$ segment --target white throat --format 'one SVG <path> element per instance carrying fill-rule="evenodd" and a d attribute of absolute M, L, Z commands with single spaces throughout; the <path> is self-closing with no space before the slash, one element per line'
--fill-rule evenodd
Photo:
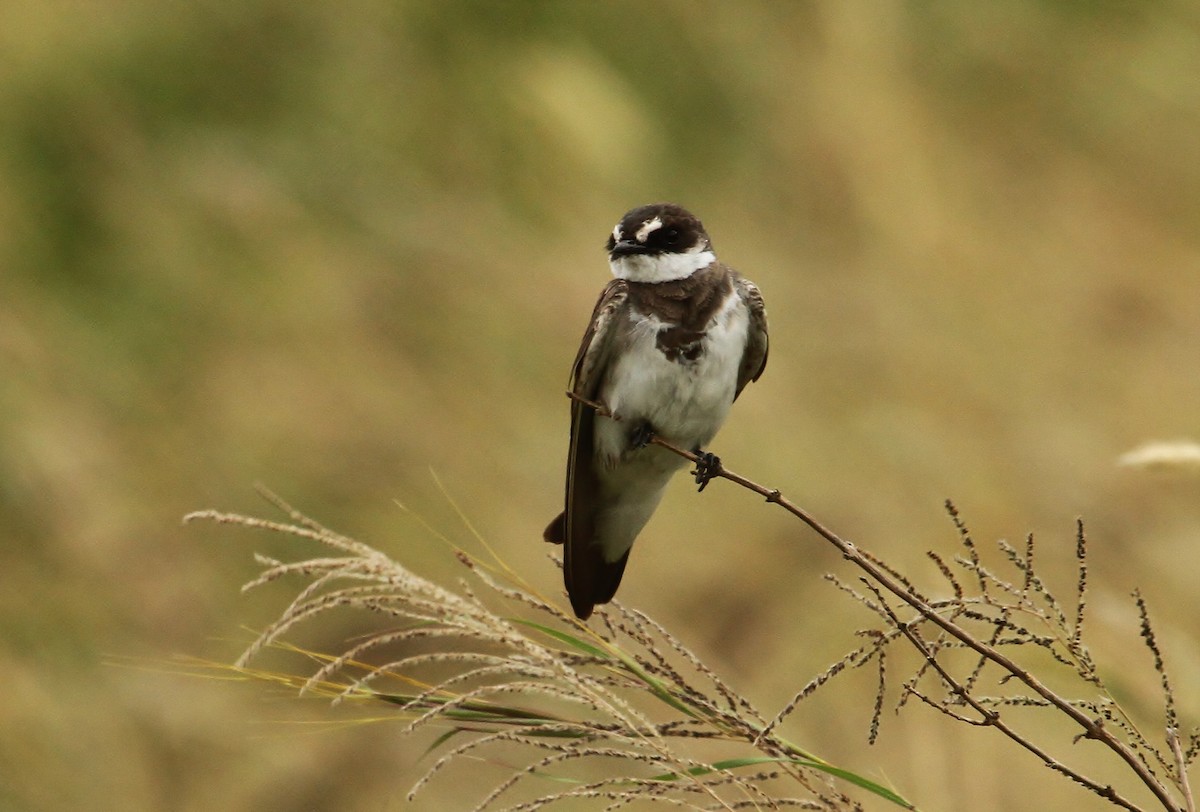
<path fill-rule="evenodd" d="M 640 283 L 657 283 L 681 279 L 685 278 L 715 262 L 716 258 L 713 251 L 698 247 L 683 253 L 665 253 L 654 255 L 634 254 L 611 259 L 609 263 L 614 277 Z"/>

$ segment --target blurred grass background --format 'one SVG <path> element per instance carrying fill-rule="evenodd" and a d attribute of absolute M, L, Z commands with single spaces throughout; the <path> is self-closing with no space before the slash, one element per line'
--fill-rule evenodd
<path fill-rule="evenodd" d="M 1154 729 L 1157 698 L 1126 593 L 1141 584 L 1159 621 L 1185 714 L 1197 719 L 1200 486 L 1116 468 L 1115 457 L 1144 440 L 1200 436 L 1200 17 L 1195 3 L 527 2 L 80 2 L 0 5 L 0 809 L 399 809 L 428 739 L 403 740 L 389 724 L 317 732 L 281 723 L 332 714 L 264 690 L 108 665 L 108 659 L 197 655 L 224 662 L 291 597 L 285 586 L 243 598 L 253 549 L 281 553 L 279 540 L 178 524 L 181 514 L 204 506 L 265 513 L 250 484 L 261 480 L 313 516 L 440 579 L 457 572 L 448 555 L 393 502 L 399 500 L 459 541 L 469 538 L 430 476 L 431 467 L 495 547 L 540 586 L 558 588 L 539 530 L 559 507 L 567 430 L 566 374 L 595 296 L 608 277 L 601 244 L 615 220 L 632 205 L 674 199 L 703 217 L 721 257 L 761 285 L 772 321 L 772 360 L 713 446 L 735 470 L 774 486 L 894 564 L 929 576 L 923 550 L 955 544 L 940 501 L 952 496 L 982 544 L 1035 532 L 1046 567 L 1070 593 L 1075 516 L 1087 519 L 1093 558 L 1093 632 L 1109 677 Z M 870 620 L 819 578 L 842 563 L 794 523 L 728 484 L 697 495 L 681 477 L 637 547 L 620 597 L 661 620 L 769 713 L 855 642 L 853 628 Z M 861 674 L 800 711 L 789 732 L 808 749 L 893 784 L 928 810 L 1107 809 L 984 731 L 959 730 L 919 707 L 886 722 L 880 745 L 865 747 L 874 675 Z M 469 776 L 417 805 L 451 809 L 479 796 Z M 364 621 L 300 638 L 331 651 Z M 1089 757 L 1062 729 L 1048 727 L 1063 752 Z"/>

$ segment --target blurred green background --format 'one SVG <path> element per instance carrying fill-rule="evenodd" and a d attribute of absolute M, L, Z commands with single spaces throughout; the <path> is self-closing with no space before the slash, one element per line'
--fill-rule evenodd
<path fill-rule="evenodd" d="M 225 662 L 293 596 L 290 583 L 242 597 L 254 550 L 286 551 L 280 539 L 178 523 L 185 511 L 207 507 L 269 514 L 250 487 L 261 480 L 307 513 L 439 579 L 458 570 L 397 500 L 457 540 L 468 541 L 430 470 L 507 560 L 549 591 L 559 582 L 539 533 L 560 505 L 567 427 L 566 374 L 591 307 L 608 274 L 601 245 L 616 219 L 635 204 L 673 199 L 703 217 L 721 257 L 761 285 L 772 322 L 771 362 L 713 444 L 731 468 L 782 490 L 841 532 L 923 578 L 934 574 L 922 552 L 956 543 L 940 502 L 952 496 L 982 544 L 1035 532 L 1048 576 L 1070 594 L 1075 517 L 1091 528 L 1093 642 L 1110 678 L 1155 731 L 1158 698 L 1127 595 L 1140 584 L 1157 616 L 1186 715 L 1197 718 L 1200 485 L 1117 467 L 1117 455 L 1144 441 L 1200 435 L 1200 11 L 1194 3 L 538 2 L 49 2 L 0 5 L 0 809 L 400 809 L 432 734 L 407 740 L 389 723 L 316 732 L 286 723 L 338 715 L 265 689 L 162 674 L 153 665 L 180 653 Z M 845 565 L 794 522 L 726 482 L 698 495 L 681 476 L 636 548 L 620 598 L 660 619 L 769 714 L 845 650 L 869 618 L 820 579 Z M 808 748 L 895 786 L 929 810 L 1108 809 L 985 731 L 955 728 L 922 707 L 886 721 L 880 744 L 866 747 L 874 674 L 854 675 L 796 713 L 788 734 Z M 484 787 L 435 787 L 416 808 L 459 808 Z M 332 649 L 361 626 L 352 619 L 300 642 Z M 1046 740 L 1087 762 L 1093 750 L 1051 725 Z"/>

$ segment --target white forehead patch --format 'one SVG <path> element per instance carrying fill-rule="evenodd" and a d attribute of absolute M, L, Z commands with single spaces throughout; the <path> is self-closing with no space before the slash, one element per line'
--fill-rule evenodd
<path fill-rule="evenodd" d="M 636 232 L 635 237 L 638 243 L 645 243 L 651 233 L 656 230 L 662 227 L 663 223 L 659 217 L 655 216 L 654 218 L 644 221 L 640 229 Z"/>
<path fill-rule="evenodd" d="M 612 234 L 614 240 L 618 242 L 621 240 L 621 227 L 619 222 L 614 228 Z"/>

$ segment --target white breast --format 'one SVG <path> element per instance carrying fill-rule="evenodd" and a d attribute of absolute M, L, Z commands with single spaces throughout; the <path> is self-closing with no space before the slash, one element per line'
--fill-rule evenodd
<path fill-rule="evenodd" d="M 597 451 L 614 462 L 626 448 L 629 422 L 647 421 L 664 439 L 688 449 L 706 447 L 723 423 L 733 402 L 738 372 L 746 343 L 749 317 L 746 305 L 732 290 L 709 324 L 698 359 L 681 363 L 669 360 L 656 345 L 658 333 L 666 325 L 652 317 L 631 312 L 634 322 L 630 345 L 612 361 L 601 390 L 602 399 L 626 424 L 623 428 L 613 421 L 599 420 L 596 424 Z"/>

